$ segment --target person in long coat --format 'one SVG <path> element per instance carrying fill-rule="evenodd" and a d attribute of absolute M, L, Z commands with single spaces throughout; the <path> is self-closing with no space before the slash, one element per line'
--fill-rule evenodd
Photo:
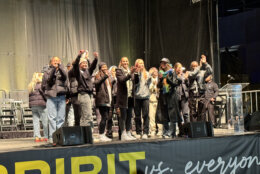
<path fill-rule="evenodd" d="M 159 123 L 163 124 L 164 129 L 163 138 L 172 138 L 176 136 L 176 123 L 178 123 L 181 118 L 179 110 L 178 101 L 176 92 L 176 88 L 181 82 L 181 80 L 177 78 L 177 76 L 170 64 L 170 62 L 168 58 L 163 58 L 160 62 L 159 75 L 159 79 L 157 87 L 160 89 L 158 103 L 156 117 L 156 122 Z"/>

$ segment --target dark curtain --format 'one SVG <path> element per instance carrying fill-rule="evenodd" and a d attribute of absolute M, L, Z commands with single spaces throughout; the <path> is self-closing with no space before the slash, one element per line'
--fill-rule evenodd
<path fill-rule="evenodd" d="M 176 0 L 178 1 L 166 0 L 161 1 L 159 0 L 152 0 L 151 12 L 151 37 L 150 60 L 152 66 L 158 66 L 159 61 L 162 57 L 166 57 L 170 59 L 173 64 L 177 62 L 181 62 L 184 66 L 188 68 L 191 61 L 195 60 L 198 61 L 202 52 L 206 52 L 208 55 L 208 60 L 211 65 L 213 63 L 212 58 L 213 58 L 212 53 L 211 47 L 214 43 L 213 44 L 212 31 L 212 5 L 211 1 L 202 1 L 194 4 L 189 0 Z"/>
<path fill-rule="evenodd" d="M 144 54 L 144 50 L 145 44 L 144 40 L 145 32 L 145 19 L 144 12 L 146 7 L 145 4 L 145 0 L 94 0 L 95 4 L 96 18 L 98 34 L 98 40 L 100 47 L 100 52 L 104 60 L 110 65 L 118 65 L 121 57 L 126 56 L 128 57 L 131 64 L 134 64 L 135 59 L 139 58 L 143 58 Z"/>

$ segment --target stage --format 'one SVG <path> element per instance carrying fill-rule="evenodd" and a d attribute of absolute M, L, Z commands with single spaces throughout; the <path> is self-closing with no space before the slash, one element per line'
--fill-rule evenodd
<path fill-rule="evenodd" d="M 0 143 L 0 153 L 5 152 L 9 152 L 25 150 L 39 149 L 46 148 L 53 148 L 51 147 L 50 147 L 48 142 L 34 142 L 34 138 L 32 138 L 33 134 L 32 131 L 15 131 L 11 132 L 0 132 L 0 138 L 1 136 Z M 178 137 L 174 139 L 164 139 L 158 136 L 155 136 L 151 137 L 147 140 L 140 140 L 123 142 L 118 140 L 118 135 L 117 133 L 113 133 L 114 138 L 112 142 L 107 143 L 103 143 L 98 141 L 98 134 L 94 132 L 94 136 L 95 140 L 94 145 L 106 144 L 110 144 L 139 142 L 143 142 L 173 140 L 184 140 L 187 138 L 180 138 Z M 232 130 L 224 129 L 214 129 L 215 137 L 231 136 L 233 135 Z M 247 134 L 252 134 L 252 132 L 247 132 L 249 133 L 244 133 Z M 54 147 L 54 148 L 58 148 L 62 146 L 56 146 L 58 147 Z M 87 145 L 82 145 L 85 146 L 89 146 Z"/>
<path fill-rule="evenodd" d="M 158 137 L 151 138 L 147 140 L 140 140 L 124 142 L 118 141 L 116 134 L 113 141 L 108 143 L 95 142 L 94 144 L 89 144 L 73 146 L 64 146 L 50 147 L 46 142 L 38 143 L 33 142 L 33 138 L 3 139 L 0 140 L 0 174 L 15 173 L 23 174 L 50 173 L 64 174 L 70 173 L 74 174 L 79 173 L 103 173 L 114 174 L 135 173 L 156 174 L 158 173 L 173 174 L 214 173 L 255 174 L 260 173 L 260 153 L 259 149 L 260 141 L 260 133 L 256 132 L 248 132 L 244 134 L 236 135 L 232 135 L 231 132 L 225 129 L 215 129 L 215 136 L 204 138 L 186 138 L 164 139 L 158 139 Z M 97 133 L 93 136 L 97 137 Z"/>

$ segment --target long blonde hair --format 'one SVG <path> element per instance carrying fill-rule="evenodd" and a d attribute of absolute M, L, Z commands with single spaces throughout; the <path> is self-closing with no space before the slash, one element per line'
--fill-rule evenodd
<path fill-rule="evenodd" d="M 145 66 L 144 66 L 142 71 L 143 77 L 146 81 L 147 79 L 147 72 L 145 68 Z M 144 63 L 143 59 L 137 59 L 135 62 L 135 66 L 138 67 L 138 64 L 141 62 L 143 62 L 144 65 Z"/>
<path fill-rule="evenodd" d="M 41 73 L 35 72 L 33 75 L 32 79 L 28 86 L 28 89 L 29 93 L 33 92 L 37 83 L 41 83 L 42 81 L 43 73 Z"/>

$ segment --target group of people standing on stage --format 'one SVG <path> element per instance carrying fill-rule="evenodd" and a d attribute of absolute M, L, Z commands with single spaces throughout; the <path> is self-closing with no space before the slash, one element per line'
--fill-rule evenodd
<path fill-rule="evenodd" d="M 96 115 L 101 117 L 98 122 L 99 136 L 99 140 L 103 142 L 112 141 L 113 135 L 112 124 L 113 126 L 113 115 L 117 115 L 119 130 L 119 138 L 123 141 L 142 139 L 146 139 L 150 136 L 175 137 L 177 124 L 179 128 L 181 137 L 183 124 L 192 121 L 202 121 L 206 120 L 206 112 L 209 111 L 209 119 L 215 125 L 214 110 L 214 102 L 218 94 L 218 85 L 212 81 L 212 69 L 206 60 L 206 56 L 202 55 L 199 63 L 195 61 L 191 63 L 191 71 L 184 72 L 182 65 L 177 62 L 173 67 L 168 58 L 161 58 L 159 70 L 153 66 L 148 72 L 142 59 L 137 59 L 134 66 L 130 67 L 128 57 L 122 57 L 119 63 L 118 67 L 112 65 L 109 69 L 105 62 L 98 62 L 98 53 L 94 52 L 94 59 L 91 63 L 88 58 L 89 54 L 87 50 L 81 50 L 75 60 L 67 65 L 67 71 L 64 67 L 58 57 L 53 57 L 50 62 L 49 67 L 44 70 L 44 73 L 35 73 L 29 87 L 29 93 L 30 104 L 33 114 L 35 141 L 41 141 L 39 130 L 39 118 L 42 119 L 44 134 L 43 140 L 48 140 L 52 143 L 52 134 L 59 128 L 64 125 L 75 126 L 93 126 L 93 102 L 96 108 Z M 131 133 L 133 129 L 132 124 L 133 112 L 134 114 L 135 128 L 136 134 Z M 74 114 L 70 114 L 73 107 Z M 99 71 L 94 72 L 97 66 Z M 75 115 L 72 119 L 70 115 Z"/>

